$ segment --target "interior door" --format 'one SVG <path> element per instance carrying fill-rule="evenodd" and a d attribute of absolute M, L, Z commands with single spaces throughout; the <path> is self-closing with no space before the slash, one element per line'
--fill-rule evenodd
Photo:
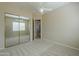
<path fill-rule="evenodd" d="M 9 14 L 5 14 L 5 46 L 8 47 L 16 45 L 21 43 L 28 42 L 30 39 L 30 22 L 29 18 L 26 18 L 21 16 L 17 16 Z"/>
<path fill-rule="evenodd" d="M 19 29 L 20 29 L 19 22 L 19 17 L 17 15 L 16 17 L 12 15 L 6 14 L 5 17 L 5 39 L 6 43 L 5 41 L 6 47 L 14 46 L 13 45 L 19 44 L 19 37 L 20 39 L 19 34 L 20 36 Z"/>
<path fill-rule="evenodd" d="M 29 29 L 30 31 L 29 27 L 30 27 L 29 23 L 29 19 L 27 20 L 28 19 L 24 19 L 20 18 L 20 43 L 28 42 L 30 39 L 30 33 Z"/>

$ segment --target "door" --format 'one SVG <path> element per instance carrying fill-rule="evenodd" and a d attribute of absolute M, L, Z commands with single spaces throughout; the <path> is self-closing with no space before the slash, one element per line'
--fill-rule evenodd
<path fill-rule="evenodd" d="M 29 30 L 30 25 L 29 24 L 29 20 L 20 18 L 20 43 L 28 42 L 30 39 L 30 30 L 29 32 L 30 28 Z"/>
<path fill-rule="evenodd" d="M 13 15 L 6 14 L 5 17 L 5 39 L 6 43 L 5 41 L 6 47 L 9 47 L 15 45 L 19 43 L 19 33 L 20 35 L 19 30 L 20 26 L 19 25 L 19 17 L 17 15 L 16 17 Z"/>
<path fill-rule="evenodd" d="M 8 47 L 13 46 L 18 44 L 23 43 L 30 41 L 30 20 L 31 19 L 20 16 L 17 16 L 9 14 L 5 14 L 5 46 Z"/>

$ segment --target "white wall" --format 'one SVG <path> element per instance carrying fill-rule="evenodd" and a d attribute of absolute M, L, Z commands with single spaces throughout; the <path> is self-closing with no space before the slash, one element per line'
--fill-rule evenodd
<path fill-rule="evenodd" d="M 5 35 L 4 32 L 5 34 L 4 29 L 4 15 L 1 11 L 0 16 L 0 49 L 3 49 L 5 44 L 4 45 L 5 41 L 4 43 L 5 36 L 4 38 Z"/>
<path fill-rule="evenodd" d="M 26 6 L 25 8 L 16 4 L 10 4 L 12 3 L 8 4 L 10 3 L 6 4 L 0 3 L 0 47 L 1 49 L 5 47 L 5 24 L 4 13 L 10 13 L 15 15 L 22 16 L 29 17 L 31 22 L 30 23 L 30 29 L 31 27 L 30 32 L 31 30 L 30 37 L 31 35 L 30 39 L 32 40 L 32 9 L 28 7 L 30 6 Z"/>
<path fill-rule="evenodd" d="M 41 13 L 36 11 L 37 12 L 33 12 L 33 16 L 34 20 L 37 20 L 42 19 L 42 14 Z"/>
<path fill-rule="evenodd" d="M 43 33 L 43 39 L 52 40 L 52 42 L 56 41 L 57 42 L 64 43 L 62 44 L 67 44 L 73 47 L 79 48 L 79 4 L 77 3 L 71 3 L 67 5 L 66 5 L 56 9 L 56 10 L 49 12 L 44 15 L 43 16 L 43 21 L 42 19 L 43 22 L 42 23 L 43 27 L 42 25 L 43 31 L 42 30 Z"/>

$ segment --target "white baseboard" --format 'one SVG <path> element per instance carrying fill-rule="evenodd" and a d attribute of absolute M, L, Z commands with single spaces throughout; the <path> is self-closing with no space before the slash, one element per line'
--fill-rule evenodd
<path fill-rule="evenodd" d="M 79 48 L 74 47 L 66 44 L 55 41 L 54 43 L 65 47 L 70 48 L 76 50 L 78 50 L 79 52 Z"/>
<path fill-rule="evenodd" d="M 69 48 L 76 50 L 78 50 L 79 52 L 79 48 L 77 48 L 73 46 L 66 44 L 56 41 L 53 41 L 53 43 L 63 46 Z M 44 40 L 46 40 L 50 42 L 52 40 L 45 39 L 44 37 Z"/>

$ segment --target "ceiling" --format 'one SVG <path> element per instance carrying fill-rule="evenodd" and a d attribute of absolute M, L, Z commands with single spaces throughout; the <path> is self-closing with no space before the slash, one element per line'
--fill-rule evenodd
<path fill-rule="evenodd" d="M 44 13 L 48 11 L 51 11 L 55 9 L 65 5 L 69 3 L 67 2 L 29 2 L 31 3 L 27 3 L 35 10 L 33 11 L 37 11 L 41 12 L 41 10 L 42 8 Z"/>
<path fill-rule="evenodd" d="M 43 8 L 50 8 L 54 9 L 58 7 L 69 3 L 67 2 L 31 2 L 27 4 L 31 5 L 31 6 L 36 9 Z"/>
<path fill-rule="evenodd" d="M 34 12 L 37 11 L 42 12 L 40 11 L 45 12 L 50 11 L 60 7 L 61 6 L 68 4 L 68 2 L 0 2 L 0 5 L 18 5 L 18 6 L 26 8 L 28 6 L 30 8 L 32 8 Z M 41 9 L 42 9 L 42 10 L 41 11 Z"/>

